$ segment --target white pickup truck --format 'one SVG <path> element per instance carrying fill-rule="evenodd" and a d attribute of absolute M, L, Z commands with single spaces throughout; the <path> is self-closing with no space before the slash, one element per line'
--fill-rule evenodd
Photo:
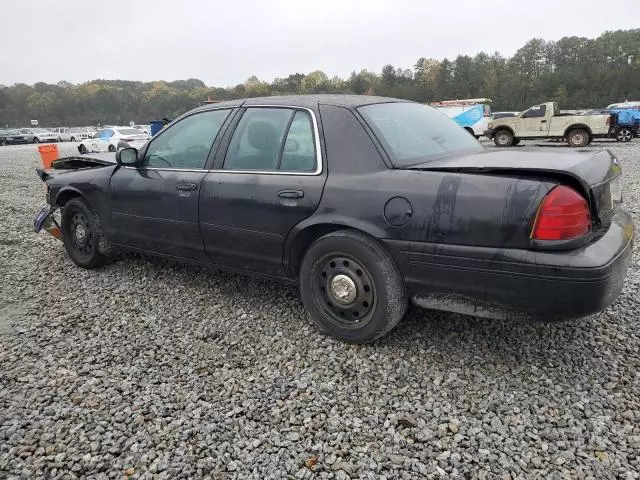
<path fill-rule="evenodd" d="M 531 107 L 515 117 L 497 119 L 488 124 L 488 129 L 485 133 L 486 137 L 493 138 L 497 147 L 507 147 L 518 144 L 522 139 L 534 139 L 549 138 L 564 139 L 572 147 L 580 147 L 588 145 L 595 138 L 605 138 L 610 136 L 611 116 L 607 114 L 584 115 L 562 114 L 556 102 L 548 102 Z"/>

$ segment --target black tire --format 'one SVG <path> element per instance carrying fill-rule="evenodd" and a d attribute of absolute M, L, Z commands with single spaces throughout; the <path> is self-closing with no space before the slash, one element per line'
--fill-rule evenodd
<path fill-rule="evenodd" d="M 616 135 L 616 141 L 619 142 L 626 143 L 631 141 L 633 137 L 633 133 L 631 129 L 627 127 L 622 127 L 617 130 Z"/>
<path fill-rule="evenodd" d="M 70 142 L 76 142 L 76 141 L 75 137 L 71 137 L 70 140 Z"/>
<path fill-rule="evenodd" d="M 381 244 L 362 233 L 346 229 L 330 233 L 316 240 L 306 252 L 300 268 L 299 276 L 301 296 L 306 309 L 316 326 L 324 333 L 349 342 L 361 344 L 370 342 L 383 336 L 396 326 L 406 312 L 408 300 L 402 276 L 391 256 Z M 342 294 L 348 297 L 341 300 L 335 293 L 339 293 L 342 286 Z M 333 292 L 332 284 L 338 292 Z M 354 297 L 349 301 L 349 294 Z"/>
<path fill-rule="evenodd" d="M 574 129 L 569 132 L 567 136 L 567 141 L 570 147 L 583 147 L 589 144 L 589 134 L 586 130 L 582 129 Z"/>
<path fill-rule="evenodd" d="M 79 153 L 84 154 L 88 153 L 85 145 L 81 143 L 78 147 L 78 149 Z"/>
<path fill-rule="evenodd" d="M 514 138 L 512 142 L 513 147 L 514 146 L 517 146 L 521 141 L 522 140 L 518 138 Z"/>
<path fill-rule="evenodd" d="M 111 152 L 116 152 L 117 149 L 116 148 L 114 145 L 110 144 L 108 148 L 108 151 Z"/>
<path fill-rule="evenodd" d="M 39 141 L 38 138 L 34 136 L 33 141 L 32 139 L 32 143 L 36 144 L 40 142 Z"/>
<path fill-rule="evenodd" d="M 7 144 L 7 143 L 6 139 L 0 139 L 0 146 L 6 146 Z"/>
<path fill-rule="evenodd" d="M 512 133 L 508 130 L 500 130 L 494 134 L 494 142 L 497 147 L 509 147 L 513 145 L 514 137 Z"/>
<path fill-rule="evenodd" d="M 61 228 L 66 252 L 76 265 L 88 269 L 95 268 L 106 263 L 110 260 L 111 248 L 104 234 L 99 217 L 82 198 L 73 198 L 66 203 L 62 211 L 62 223 Z"/>

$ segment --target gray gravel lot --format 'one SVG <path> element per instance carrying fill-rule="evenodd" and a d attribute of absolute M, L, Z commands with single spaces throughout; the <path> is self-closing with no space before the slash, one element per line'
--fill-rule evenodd
<path fill-rule="evenodd" d="M 640 298 L 640 255 L 637 241 L 625 290 L 614 305 L 601 314 L 585 320 L 553 324 L 528 324 L 487 320 L 415 309 L 389 336 L 370 346 L 352 346 L 319 335 L 306 319 L 296 288 L 134 255 L 94 272 L 75 267 L 63 252 L 62 244 L 45 234 L 32 233 L 32 219 L 44 200 L 44 187 L 33 171 L 38 164 L 37 145 L 0 147 L 0 477 L 77 478 L 351 478 L 564 478 L 640 479 Z M 599 143 L 590 148 L 609 147 L 617 153 L 624 167 L 626 207 L 640 226 L 640 139 L 629 144 Z M 549 150 L 565 151 L 567 147 L 542 144 Z M 63 144 L 62 152 L 72 152 L 75 145 Z"/>

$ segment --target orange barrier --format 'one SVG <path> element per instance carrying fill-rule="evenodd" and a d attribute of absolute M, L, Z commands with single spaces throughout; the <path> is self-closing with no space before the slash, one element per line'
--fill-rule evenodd
<path fill-rule="evenodd" d="M 58 148 L 56 144 L 47 144 L 38 146 L 38 150 L 41 158 L 42 164 L 45 169 L 50 169 L 53 161 L 59 158 Z"/>

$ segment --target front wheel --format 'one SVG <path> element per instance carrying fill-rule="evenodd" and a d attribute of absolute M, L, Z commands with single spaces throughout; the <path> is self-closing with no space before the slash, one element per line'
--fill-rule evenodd
<path fill-rule="evenodd" d="M 377 241 L 361 233 L 350 230 L 341 230 L 323 236 L 314 242 L 304 256 L 299 275 L 301 296 L 306 309 L 317 327 L 324 333 L 352 343 L 368 343 L 388 333 L 404 316 L 408 301 L 402 276 L 391 256 Z"/>
<path fill-rule="evenodd" d="M 39 139 L 36 137 L 34 137 L 32 141 L 32 143 L 36 144 L 39 143 Z"/>
<path fill-rule="evenodd" d="M 507 130 L 500 130 L 495 134 L 494 138 L 494 142 L 496 146 L 501 147 L 509 147 L 513 144 L 514 138 L 513 134 Z"/>
<path fill-rule="evenodd" d="M 617 142 L 621 142 L 625 143 L 631 141 L 633 136 L 633 133 L 630 128 L 624 127 L 618 130 L 616 134 L 616 138 Z"/>
<path fill-rule="evenodd" d="M 80 144 L 78 147 L 78 149 L 79 153 L 84 154 L 88 153 L 87 152 L 87 149 L 85 145 L 84 144 Z"/>
<path fill-rule="evenodd" d="M 82 198 L 73 198 L 66 203 L 62 212 L 62 232 L 65 249 L 74 263 L 83 268 L 94 268 L 107 262 L 110 254 L 110 247 L 105 238 L 99 217 Z"/>
<path fill-rule="evenodd" d="M 70 140 L 70 142 L 76 142 L 76 141 L 75 137 L 71 137 Z"/>
<path fill-rule="evenodd" d="M 567 137 L 567 141 L 570 147 L 583 147 L 589 144 L 589 135 L 587 131 L 583 129 L 575 129 L 570 132 Z"/>
<path fill-rule="evenodd" d="M 116 148 L 114 145 L 110 144 L 108 147 L 108 151 L 111 152 L 116 152 L 117 149 Z"/>

